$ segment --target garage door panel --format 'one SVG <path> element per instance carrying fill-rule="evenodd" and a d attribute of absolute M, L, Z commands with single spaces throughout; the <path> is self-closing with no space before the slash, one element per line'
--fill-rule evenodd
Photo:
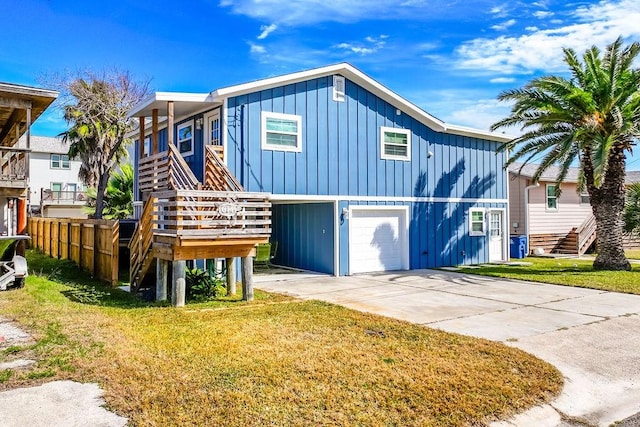
<path fill-rule="evenodd" d="M 408 269 L 408 238 L 406 228 L 408 211 L 404 209 L 356 209 L 352 210 L 350 217 L 350 274 L 358 273 Z"/>

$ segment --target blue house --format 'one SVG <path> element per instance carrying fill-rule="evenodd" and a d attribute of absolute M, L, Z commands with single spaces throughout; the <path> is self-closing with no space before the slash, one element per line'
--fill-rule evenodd
<path fill-rule="evenodd" d="M 138 172 L 141 157 L 167 150 L 168 140 L 172 140 L 196 178 L 204 183 L 207 145 L 214 148 L 246 192 L 267 193 L 271 204 L 271 241 L 278 241 L 277 264 L 337 275 L 379 271 L 417 269 L 504 260 L 508 258 L 508 200 L 504 153 L 496 153 L 497 146 L 508 140 L 506 136 L 444 123 L 385 87 L 349 64 L 343 63 L 218 89 L 210 93 L 155 93 L 131 111 L 129 116 L 140 117 L 141 127 L 151 125 L 154 134 L 135 146 L 135 167 Z M 139 207 L 142 199 L 137 174 L 135 183 Z"/>

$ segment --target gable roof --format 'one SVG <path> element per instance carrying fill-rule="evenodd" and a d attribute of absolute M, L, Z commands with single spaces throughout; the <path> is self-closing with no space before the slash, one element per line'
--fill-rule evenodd
<path fill-rule="evenodd" d="M 190 95 L 199 96 L 201 103 L 220 104 L 230 97 L 241 95 L 313 79 L 337 74 L 343 76 L 371 92 L 430 128 L 436 131 L 491 140 L 499 142 L 506 142 L 512 140 L 512 136 L 461 126 L 448 124 L 433 116 L 389 89 L 348 63 L 341 63 L 327 66 L 254 81 L 237 85 L 220 88 L 213 91 L 209 94 L 194 94 L 157 92 L 132 109 L 128 116 L 150 116 L 153 109 L 158 109 L 160 113 L 166 109 L 166 101 L 171 100 L 178 102 Z"/>
<path fill-rule="evenodd" d="M 58 92 L 56 91 L 21 85 L 0 82 L 0 146 L 11 146 L 15 144 L 19 138 L 26 130 L 27 109 L 31 108 L 31 123 L 35 122 L 37 118 L 41 115 L 58 96 Z"/>
<path fill-rule="evenodd" d="M 520 162 L 513 162 L 508 168 L 510 174 L 527 178 L 533 178 L 539 165 L 530 163 L 524 164 Z M 539 182 L 555 182 L 560 171 L 560 166 L 552 165 L 543 173 L 539 179 Z M 628 185 L 633 183 L 640 182 L 640 171 L 626 171 L 625 180 L 625 184 Z M 564 182 L 577 183 L 580 169 L 577 167 L 570 167 Z"/>
<path fill-rule="evenodd" d="M 67 154 L 69 150 L 69 144 L 64 144 L 61 137 L 36 136 L 32 135 L 30 141 L 30 148 L 31 152 L 40 153 Z M 26 137 L 23 135 L 18 142 L 17 147 L 22 148 L 26 148 Z"/>

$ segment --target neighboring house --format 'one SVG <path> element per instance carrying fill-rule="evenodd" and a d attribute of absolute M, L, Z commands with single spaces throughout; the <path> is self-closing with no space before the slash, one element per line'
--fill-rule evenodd
<path fill-rule="evenodd" d="M 240 185 L 248 192 L 267 192 L 272 205 L 271 240 L 278 241 L 277 264 L 337 275 L 379 271 L 415 269 L 508 260 L 507 185 L 504 153 L 496 154 L 496 148 L 510 138 L 503 135 L 447 124 L 432 116 L 347 63 L 330 66 L 218 89 L 210 93 L 155 93 L 132 110 L 130 116 L 140 118 L 144 143 L 135 145 L 134 165 L 136 170 L 135 197 L 140 208 L 147 195 L 139 190 L 141 156 L 165 152 L 171 139 L 197 179 L 205 183 L 206 147 L 214 146 Z"/>
<path fill-rule="evenodd" d="M 540 250 L 549 253 L 583 254 L 594 244 L 596 235 L 595 222 L 592 212 L 588 192 L 578 192 L 579 167 L 571 167 L 565 179 L 560 185 L 560 196 L 556 195 L 556 179 L 560 169 L 555 166 L 550 167 L 540 178 L 537 185 L 533 183 L 532 179 L 539 165 L 531 164 L 513 163 L 509 168 L 510 235 L 528 235 L 529 252 Z M 640 181 L 640 175 L 636 172 L 627 172 L 627 184 Z"/>
<path fill-rule="evenodd" d="M 68 155 L 68 144 L 62 143 L 62 138 L 53 137 L 31 136 L 30 170 L 31 168 L 29 200 L 29 211 L 33 214 L 38 214 L 44 217 L 71 218 L 86 218 L 87 216 L 83 211 L 83 207 L 86 203 L 87 199 L 84 186 L 78 177 L 81 161 L 70 159 Z M 20 143 L 26 144 L 25 138 L 21 138 Z"/>
<path fill-rule="evenodd" d="M 30 134 L 31 125 L 49 106 L 59 94 L 55 91 L 8 83 L 0 83 L 0 233 L 8 235 L 22 234 L 26 232 L 27 204 L 28 192 L 31 169 L 29 163 L 31 143 L 32 138 Z M 16 143 L 24 135 L 25 140 L 24 148 L 19 148 Z"/>

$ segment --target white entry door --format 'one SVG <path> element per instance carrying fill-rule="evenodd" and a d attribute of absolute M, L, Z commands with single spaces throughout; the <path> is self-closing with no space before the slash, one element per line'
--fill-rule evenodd
<path fill-rule="evenodd" d="M 489 218 L 489 262 L 497 261 L 501 261 L 505 260 L 504 253 L 504 247 L 503 224 L 504 212 L 500 210 L 491 210 Z"/>
<path fill-rule="evenodd" d="M 217 109 L 207 114 L 204 117 L 204 141 L 205 145 L 222 145 L 221 132 L 220 111 L 221 110 Z"/>

